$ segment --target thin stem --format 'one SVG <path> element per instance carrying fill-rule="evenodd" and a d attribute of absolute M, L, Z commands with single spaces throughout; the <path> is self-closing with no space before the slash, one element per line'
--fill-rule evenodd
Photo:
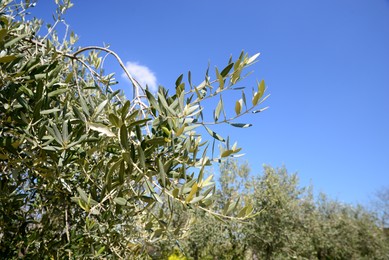
<path fill-rule="evenodd" d="M 80 53 L 87 51 L 96 50 L 100 50 L 108 53 L 115 57 L 119 64 L 121 68 L 122 68 L 126 75 L 130 80 L 135 90 L 135 97 L 138 97 L 139 95 L 139 90 L 138 88 L 142 89 L 144 91 L 142 87 L 140 85 L 132 76 L 128 71 L 123 62 L 117 53 L 107 48 L 98 46 L 90 46 L 82 48 L 70 55 L 72 58 L 76 58 Z"/>

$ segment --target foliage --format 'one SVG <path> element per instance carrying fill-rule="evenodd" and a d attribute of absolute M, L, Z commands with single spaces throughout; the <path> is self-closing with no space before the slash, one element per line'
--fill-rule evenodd
<path fill-rule="evenodd" d="M 304 256 L 310 259 L 310 245 L 306 236 L 309 232 L 309 228 L 305 223 L 309 214 L 313 210 L 312 199 L 308 189 L 298 187 L 298 179 L 296 174 L 289 174 L 285 168 L 274 169 L 265 165 L 263 175 L 253 181 L 253 198 L 255 207 L 260 210 L 260 214 L 253 219 L 246 228 L 247 242 L 253 250 L 254 255 L 260 258 L 270 259 L 275 258 L 294 258 L 298 256 Z"/>
<path fill-rule="evenodd" d="M 256 109 L 266 98 L 264 81 L 259 81 L 249 100 L 244 91 L 233 105 L 224 104 L 224 95 L 229 91 L 242 90 L 237 84 L 244 78 L 245 69 L 256 61 L 258 55 L 249 56 L 243 52 L 235 61 L 231 57 L 225 67 L 211 75 L 208 67 L 203 83 L 193 85 L 191 73 L 188 73 L 186 85 L 182 74 L 169 91 L 161 86 L 155 94 L 143 87 L 127 72 L 119 56 L 107 47 L 77 47 L 75 33 L 69 33 L 63 18 L 64 13 L 72 4 L 67 0 L 58 2 L 54 24 L 48 27 L 47 35 L 42 33 L 42 20 L 28 19 L 27 10 L 36 3 L 27 0 L 20 3 L 7 0 L 0 3 L 0 255 L 5 258 L 87 258 L 222 259 L 290 259 L 389 259 L 389 244 L 374 214 L 359 206 L 345 205 L 322 196 L 315 202 L 310 188 L 299 188 L 297 174 L 288 174 L 285 168 L 275 169 L 265 166 L 263 175 L 250 178 L 248 165 L 240 165 L 233 159 L 241 149 L 213 130 L 214 124 L 228 124 L 234 127 L 244 128 L 252 125 L 235 121 L 245 114 L 261 112 L 265 109 Z M 121 92 L 111 89 L 116 83 L 114 75 L 103 72 L 106 55 L 113 57 L 124 70 L 133 85 L 133 93 L 130 101 Z M 206 177 L 207 167 L 214 161 L 221 162 L 219 185 L 215 185 L 212 174 Z M 209 121 L 203 103 L 214 99 L 217 103 Z M 213 144 L 203 140 L 198 127 L 213 138 Z M 65 25 L 65 35 L 57 35 L 56 26 Z M 220 153 L 216 156 L 214 149 L 216 143 L 220 144 Z M 231 109 L 234 115 L 226 115 Z"/>
<path fill-rule="evenodd" d="M 373 201 L 373 206 L 374 208 L 377 212 L 379 216 L 382 227 L 386 228 L 387 231 L 389 227 L 389 187 L 385 187 L 380 189 L 376 192 L 375 197 Z M 388 232 L 388 236 L 389 238 L 389 234 Z"/>
<path fill-rule="evenodd" d="M 297 174 L 290 174 L 284 167 L 275 169 L 265 165 L 263 174 L 252 178 L 248 174 L 248 168 L 246 164 L 239 165 L 235 160 L 223 162 L 220 166 L 220 182 L 218 196 L 223 199 L 213 205 L 222 209 L 227 197 L 239 196 L 246 201 L 252 200 L 255 207 L 254 217 L 243 221 L 233 221 L 223 222 L 204 214 L 187 213 L 186 218 L 195 218 L 195 223 L 189 226 L 188 234 L 179 241 L 180 248 L 188 259 L 387 259 L 389 255 L 389 242 L 377 222 L 374 212 L 370 212 L 360 206 L 351 206 L 328 199 L 323 193 L 315 200 L 312 193 L 312 187 L 299 187 Z M 175 246 L 171 245 L 160 248 L 169 252 Z"/>
<path fill-rule="evenodd" d="M 205 215 L 201 212 L 194 215 L 195 219 L 194 224 L 190 226 L 189 235 L 185 241 L 186 249 L 188 254 L 196 259 L 201 259 L 208 258 L 212 259 L 216 258 L 225 259 L 238 259 L 243 257 L 246 250 L 246 246 L 243 239 L 244 237 L 241 231 L 243 226 L 240 221 L 232 220 L 226 222 L 209 215 Z M 220 175 L 218 184 L 219 188 L 216 193 L 216 198 L 213 206 L 213 210 L 224 214 L 228 214 L 236 208 L 240 208 L 238 213 L 238 217 L 246 215 L 255 215 L 248 189 L 250 188 L 247 184 L 250 170 L 247 163 L 239 165 L 237 160 L 229 159 L 222 162 L 219 166 Z"/>
<path fill-rule="evenodd" d="M 1 131 L 0 140 L 0 235 L 0 254 L 8 258 L 43 256 L 47 258 L 82 258 L 113 257 L 126 258 L 144 254 L 158 258 L 158 249 L 155 245 L 158 240 L 182 234 L 181 227 L 186 227 L 185 222 L 177 228 L 175 212 L 179 209 L 197 208 L 220 217 L 247 219 L 252 211 L 245 211 L 237 216 L 240 209 L 238 202 L 222 214 L 208 209 L 214 201 L 215 187 L 212 178 L 203 178 L 206 167 L 215 161 L 234 156 L 240 151 L 236 144 L 230 146 L 229 140 L 213 131 L 211 126 L 215 124 L 226 124 L 242 128 L 251 126 L 234 121 L 242 115 L 264 111 L 256 108 L 266 99 L 264 81 L 259 82 L 250 99 L 242 91 L 241 98 L 232 105 L 235 115 L 228 116 L 224 108 L 223 95 L 230 90 L 236 90 L 236 85 L 242 80 L 245 69 L 256 61 L 258 55 L 250 56 L 242 52 L 236 61 L 231 59 L 223 70 L 216 69 L 213 79 L 207 69 L 204 81 L 196 86 L 188 73 L 188 88 L 184 83 L 182 74 L 176 81 L 172 93 L 161 86 L 156 94 L 139 85 L 126 70 L 119 56 L 107 47 L 76 47 L 77 36 L 73 33 L 67 34 L 68 28 L 63 19 L 64 12 L 72 5 L 68 0 L 58 1 L 54 25 L 48 27 L 48 33 L 43 36 L 40 30 L 43 22 L 36 19 L 28 19 L 27 11 L 34 3 L 28 0 L 20 2 L 2 1 L 0 5 L 0 65 L 0 101 Z M 103 68 L 106 53 L 115 58 L 133 84 L 134 93 L 131 100 L 111 88 L 116 82 L 113 74 L 105 74 Z M 196 127 L 203 127 L 221 146 L 220 156 L 208 158 L 208 144 L 196 131 Z M 217 103 L 210 123 L 204 120 L 203 102 L 216 98 Z M 67 30 L 62 38 L 56 31 L 56 25 L 64 24 Z"/>
<path fill-rule="evenodd" d="M 312 239 L 318 259 L 386 259 L 389 255 L 389 243 L 385 238 L 383 230 L 377 224 L 377 220 L 374 214 L 359 206 L 354 207 L 330 200 L 322 193 L 317 203 L 316 222 L 312 229 L 315 234 Z"/>

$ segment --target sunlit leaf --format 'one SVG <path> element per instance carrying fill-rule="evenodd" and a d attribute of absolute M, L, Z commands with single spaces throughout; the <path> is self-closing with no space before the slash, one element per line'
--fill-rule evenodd
<path fill-rule="evenodd" d="M 192 200 L 198 189 L 198 187 L 197 183 L 194 183 L 189 194 L 188 195 L 185 200 L 186 203 L 188 203 Z"/>
<path fill-rule="evenodd" d="M 259 81 L 261 82 L 257 82 L 258 90 L 258 92 L 260 96 L 259 98 L 261 98 L 263 95 L 265 91 L 265 84 L 264 80 Z"/>
<path fill-rule="evenodd" d="M 234 153 L 234 151 L 232 150 L 228 150 L 224 151 L 221 155 L 221 157 L 227 157 Z"/>
<path fill-rule="evenodd" d="M 61 109 L 57 108 L 51 108 L 53 109 L 44 110 L 40 111 L 40 114 L 43 115 L 49 114 L 61 111 Z"/>
<path fill-rule="evenodd" d="M 127 204 L 127 200 L 124 198 L 120 197 L 116 197 L 115 199 L 114 197 L 114 202 L 119 205 L 124 206 Z"/>
<path fill-rule="evenodd" d="M 243 102 L 241 98 L 240 100 L 238 100 L 235 104 L 235 111 L 236 115 L 239 115 L 241 113 L 242 107 L 242 102 Z"/>
<path fill-rule="evenodd" d="M 89 122 L 88 124 L 89 128 L 93 130 L 101 133 L 109 137 L 113 137 L 117 136 L 110 130 L 110 128 L 105 125 L 101 124 L 102 123 L 97 123 Z"/>
<path fill-rule="evenodd" d="M 218 121 L 221 111 L 223 108 L 223 104 L 222 99 L 220 99 L 217 106 L 215 110 L 214 117 L 215 121 Z"/>
<path fill-rule="evenodd" d="M 216 72 L 216 76 L 218 80 L 219 84 L 218 90 L 217 90 L 218 92 L 222 90 L 223 90 L 224 86 L 224 81 L 223 77 L 219 72 L 217 68 L 215 68 Z"/>
<path fill-rule="evenodd" d="M 257 59 L 260 54 L 261 53 L 258 53 L 250 57 L 247 61 L 247 63 L 248 65 L 252 63 Z"/>

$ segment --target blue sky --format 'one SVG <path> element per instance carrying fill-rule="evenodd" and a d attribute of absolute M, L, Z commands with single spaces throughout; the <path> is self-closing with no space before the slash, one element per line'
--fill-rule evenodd
<path fill-rule="evenodd" d="M 168 87 L 172 86 L 179 75 L 191 70 L 194 82 L 201 83 L 208 64 L 222 68 L 226 65 L 230 55 L 237 57 L 242 50 L 252 54 L 261 53 L 258 63 L 251 67 L 254 73 L 241 84 L 251 89 L 257 79 L 266 81 L 271 96 L 265 103 L 270 107 L 266 112 L 248 116 L 242 121 L 254 124 L 252 128 L 238 130 L 227 126 L 220 129 L 224 135 L 228 133 L 243 148 L 253 173 L 260 173 L 263 164 L 269 164 L 275 167 L 284 165 L 292 172 L 298 171 L 302 185 L 313 184 L 315 192 L 324 192 L 334 199 L 349 203 L 367 203 L 375 191 L 389 184 L 389 0 L 324 0 L 320 1 L 304 0 L 242 1 L 192 0 L 143 1 L 121 0 L 109 1 L 74 0 L 74 5 L 66 17 L 67 22 L 80 38 L 79 45 L 102 45 L 107 42 L 125 61 L 148 69 L 151 74 L 142 74 L 145 80 L 154 74 L 156 83 Z M 54 1 L 41 0 L 32 12 L 50 22 Z M 108 63 L 108 68 L 117 72 L 120 87 L 127 91 L 131 88 L 122 77 L 118 67 Z M 241 95 L 236 91 L 236 100 Z"/>

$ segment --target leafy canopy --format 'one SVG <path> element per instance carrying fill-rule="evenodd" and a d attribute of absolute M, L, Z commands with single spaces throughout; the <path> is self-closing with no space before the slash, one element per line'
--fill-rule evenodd
<path fill-rule="evenodd" d="M 126 69 L 118 55 L 107 47 L 90 46 L 78 48 L 76 35 L 68 32 L 63 16 L 66 10 L 72 5 L 68 0 L 58 1 L 54 25 L 48 25 L 48 33 L 43 36 L 40 30 L 43 22 L 27 15 L 27 10 L 36 3 L 27 0 L 19 2 L 9 1 L 0 2 L 0 87 L 0 168 L 0 215 L 1 253 L 11 257 L 19 256 L 78 257 L 116 256 L 125 258 L 134 253 L 150 252 L 149 245 L 169 234 L 180 235 L 181 228 L 171 228 L 176 205 L 186 209 L 194 207 L 220 217 L 244 219 L 250 217 L 253 211 L 240 211 L 238 203 L 230 204 L 223 214 L 208 209 L 214 200 L 215 188 L 212 177 L 204 178 L 205 168 L 214 161 L 218 162 L 224 158 L 236 156 L 240 150 L 236 143 L 230 146 L 229 139 L 211 130 L 214 124 L 229 124 L 233 127 L 245 128 L 252 125 L 235 121 L 243 115 L 264 111 L 257 108 L 266 98 L 264 81 L 260 81 L 252 91 L 250 99 L 237 85 L 244 78 L 243 74 L 246 68 L 256 62 L 259 54 L 250 56 L 242 52 L 236 60 L 230 59 L 224 69 L 215 68 L 215 74 L 207 70 L 203 81 L 199 84 L 193 84 L 190 71 L 185 84 L 183 75 L 179 76 L 172 88 L 159 87 L 157 93 L 150 92 L 146 86 L 140 86 Z M 127 99 L 120 91 L 113 91 L 112 86 L 116 84 L 113 74 L 104 73 L 104 61 L 107 55 L 113 57 L 123 69 L 133 85 L 132 100 Z M 220 156 L 208 156 L 209 141 L 203 141 L 201 135 L 196 131 L 199 127 L 204 128 L 214 142 L 220 143 Z M 212 122 L 206 122 L 203 115 L 207 113 L 202 102 L 216 99 Z M 241 91 L 240 98 L 233 104 L 224 104 L 223 97 L 227 91 L 237 90 Z M 55 29 L 62 24 L 66 27 L 65 35 L 59 35 Z M 232 106 L 235 114 L 228 116 L 224 106 Z"/>

